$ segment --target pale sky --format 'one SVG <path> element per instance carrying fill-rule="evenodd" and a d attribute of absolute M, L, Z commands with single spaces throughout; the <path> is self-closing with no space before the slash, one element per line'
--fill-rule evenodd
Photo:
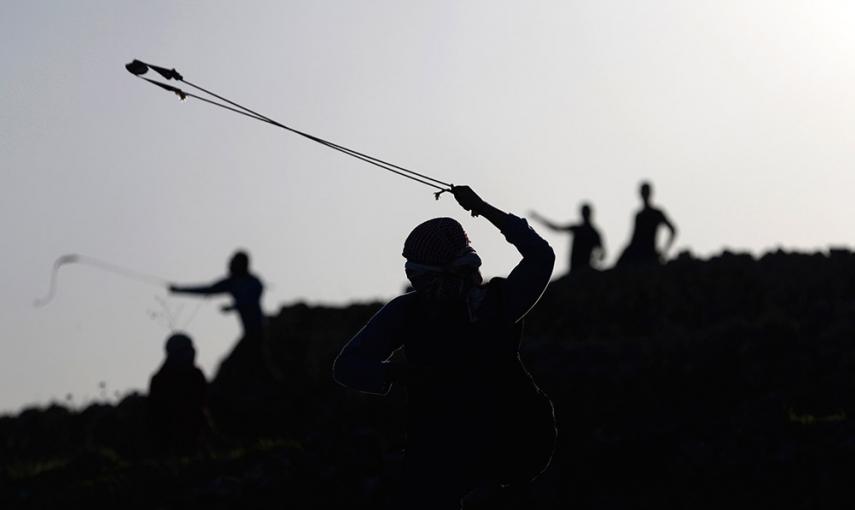
<path fill-rule="evenodd" d="M 706 257 L 727 248 L 758 254 L 775 247 L 813 251 L 851 244 L 855 148 L 855 3 L 850 1 L 718 0 L 564 0 L 529 2 L 497 0 L 365 1 L 5 1 L 0 8 L 0 229 L 4 253 L 0 273 L 0 413 L 73 395 L 76 405 L 100 396 L 99 381 L 106 381 L 108 394 L 144 388 L 160 363 L 167 327 L 150 317 L 164 291 L 82 266 L 64 267 L 55 301 L 35 310 L 31 300 L 46 293 L 52 261 L 64 253 L 83 253 L 183 283 L 204 283 L 223 275 L 228 258 L 237 246 L 250 250 L 256 272 L 270 284 L 263 304 L 269 313 L 294 302 L 334 304 L 392 298 L 404 286 L 402 243 L 413 226 L 436 215 L 459 218 L 484 261 L 485 275 L 505 276 L 519 256 L 485 220 L 469 218 L 448 195 L 435 202 L 430 190 L 282 131 L 190 100 L 185 103 L 134 78 L 122 67 L 133 58 L 178 69 L 184 77 L 300 129 L 457 184 L 468 184 L 497 207 L 525 216 L 532 208 L 558 221 L 576 221 L 580 202 L 591 201 L 612 262 L 628 240 L 640 180 L 653 180 L 655 198 L 681 230 L 676 246 Z M 196 342 L 199 362 L 209 376 L 240 333 L 236 318 L 218 313 L 220 300 L 205 304 L 187 329 Z M 541 230 L 559 254 L 556 276 L 566 269 L 568 238 Z M 169 304 L 192 312 L 194 300 L 170 298 Z"/>

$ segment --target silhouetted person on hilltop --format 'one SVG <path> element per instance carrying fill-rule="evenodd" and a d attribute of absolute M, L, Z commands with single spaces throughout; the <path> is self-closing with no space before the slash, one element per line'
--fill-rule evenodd
<path fill-rule="evenodd" d="M 568 232 L 572 234 L 570 261 L 568 272 L 572 274 L 592 268 L 592 257 L 601 262 L 605 257 L 605 251 L 600 233 L 591 221 L 592 209 L 590 205 L 586 203 L 581 208 L 582 223 L 578 224 L 560 225 L 552 222 L 532 210 L 531 214 L 534 219 L 542 223 L 552 230 L 560 232 Z"/>
<path fill-rule="evenodd" d="M 163 451 L 174 454 L 192 454 L 197 450 L 201 436 L 208 423 L 207 414 L 207 384 L 204 374 L 195 364 L 195 350 L 189 337 L 181 333 L 176 333 L 169 337 L 166 343 L 166 359 L 158 371 L 152 376 L 149 387 L 148 405 L 151 427 L 157 447 Z"/>
<path fill-rule="evenodd" d="M 509 485 L 508 496 L 525 492 L 530 481 L 549 465 L 556 433 L 551 402 L 536 385 L 519 358 L 518 349 L 521 338 L 523 318 L 538 301 L 551 277 L 554 261 L 553 249 L 529 227 L 525 220 L 499 210 L 479 198 L 468 186 L 457 186 L 452 191 L 462 207 L 488 219 L 524 257 L 507 278 L 495 278 L 484 285 L 479 269 L 480 261 L 460 223 L 450 218 L 436 218 L 418 225 L 405 240 L 403 252 L 407 277 L 415 290 L 391 300 L 345 345 L 334 365 L 334 378 L 342 384 L 366 392 L 386 394 L 394 381 L 408 386 L 408 441 L 404 463 L 403 499 L 396 508 L 441 510 L 459 508 L 461 498 L 476 488 Z M 389 361 L 391 354 L 403 346 L 407 362 Z"/>
<path fill-rule="evenodd" d="M 642 265 L 651 265 L 660 264 L 673 244 L 677 231 L 676 227 L 667 217 L 664 211 L 651 205 L 652 187 L 650 183 L 642 182 L 640 189 L 640 193 L 643 203 L 642 209 L 636 213 L 632 237 L 629 244 L 624 250 L 617 264 L 619 266 Z M 669 237 L 664 248 L 660 254 L 657 248 L 656 243 L 659 226 L 665 226 L 669 231 Z"/>
<path fill-rule="evenodd" d="M 210 285 L 192 286 L 170 285 L 171 292 L 206 295 L 229 294 L 232 298 L 232 304 L 222 308 L 223 312 L 237 311 L 243 326 L 243 335 L 234 348 L 222 361 L 211 384 L 212 404 L 218 423 L 227 426 L 246 423 L 247 419 L 238 406 L 262 398 L 262 392 L 271 388 L 271 383 L 281 378 L 281 374 L 271 358 L 266 336 L 264 316 L 260 303 L 264 288 L 262 283 L 249 269 L 249 256 L 243 251 L 237 251 L 230 260 L 228 276 Z M 222 412 L 227 412 L 228 416 L 223 417 Z"/>
<path fill-rule="evenodd" d="M 229 263 L 229 275 L 225 278 L 210 285 L 192 286 L 169 285 L 170 292 L 205 295 L 230 294 L 233 300 L 232 305 L 223 308 L 223 312 L 238 311 L 246 336 L 260 334 L 263 329 L 263 314 L 260 303 L 263 291 L 263 285 L 259 279 L 249 271 L 249 255 L 243 251 L 237 251 L 232 257 Z"/>

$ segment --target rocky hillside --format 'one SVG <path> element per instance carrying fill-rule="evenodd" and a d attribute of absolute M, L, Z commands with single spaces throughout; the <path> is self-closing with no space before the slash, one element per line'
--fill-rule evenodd
<path fill-rule="evenodd" d="M 759 259 L 729 253 L 704 261 L 684 254 L 660 269 L 596 273 L 556 280 L 527 320 L 522 357 L 539 384 L 553 399 L 559 423 L 559 442 L 551 468 L 535 483 L 532 508 L 710 508 L 733 507 L 826 508 L 847 495 L 851 473 L 855 472 L 855 341 L 855 254 L 836 250 L 826 254 L 770 253 Z M 145 395 L 131 395 L 115 406 L 94 405 L 78 413 L 57 406 L 0 418 L 0 507 L 29 508 L 75 505 L 156 508 L 202 507 L 385 508 L 399 469 L 404 437 L 405 390 L 396 387 L 387 398 L 363 395 L 337 386 L 330 378 L 331 362 L 340 348 L 380 306 L 369 304 L 338 308 L 291 306 L 270 319 L 267 365 L 264 371 L 235 359 L 211 385 L 211 428 L 198 455 L 183 457 L 158 453 L 149 432 Z M 488 499 L 469 508 L 503 508 L 500 501 Z"/>

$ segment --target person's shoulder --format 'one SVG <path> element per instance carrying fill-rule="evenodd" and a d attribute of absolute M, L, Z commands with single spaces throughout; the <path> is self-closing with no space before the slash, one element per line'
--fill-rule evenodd
<path fill-rule="evenodd" d="M 417 305 L 417 299 L 415 291 L 398 296 L 385 303 L 375 314 L 372 320 L 393 321 L 401 321 L 405 319 Z"/>
<path fill-rule="evenodd" d="M 408 307 L 412 304 L 416 302 L 417 296 L 415 291 L 411 291 L 401 295 L 397 296 L 385 304 L 384 308 L 393 310 L 400 309 L 404 309 Z"/>
<path fill-rule="evenodd" d="M 644 207 L 639 211 L 638 216 L 645 216 L 649 218 L 658 217 L 664 216 L 662 210 L 652 205 Z"/>
<path fill-rule="evenodd" d="M 150 377 L 149 384 L 149 390 L 150 394 L 153 390 L 156 390 L 168 384 L 169 374 L 166 366 L 162 366 Z"/>
<path fill-rule="evenodd" d="M 162 373 L 162 369 L 163 368 L 159 369 L 153 374 L 152 375 L 149 380 L 149 388 L 151 388 L 159 384 L 163 377 Z"/>
<path fill-rule="evenodd" d="M 506 277 L 492 277 L 482 288 L 487 292 L 500 292 L 504 287 L 507 281 Z"/>

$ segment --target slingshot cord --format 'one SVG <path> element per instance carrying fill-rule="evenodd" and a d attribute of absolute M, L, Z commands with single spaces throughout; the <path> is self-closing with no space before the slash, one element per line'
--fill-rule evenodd
<path fill-rule="evenodd" d="M 34 306 L 41 307 L 49 303 L 54 297 L 56 293 L 58 274 L 60 268 L 64 265 L 74 263 L 88 265 L 130 279 L 151 285 L 163 287 L 168 285 L 168 281 L 160 277 L 146 273 L 140 272 L 121 266 L 89 256 L 77 254 L 69 254 L 58 257 L 53 266 L 48 293 L 42 298 L 34 300 Z"/>
<path fill-rule="evenodd" d="M 413 175 L 421 178 L 450 188 L 452 185 L 423 174 L 357 151 L 301 131 L 291 128 L 250 109 L 221 96 L 213 92 L 187 81 L 182 78 L 180 81 L 196 89 L 252 114 L 261 120 L 264 120 L 272 124 L 327 146 L 351 155 L 363 157 L 363 161 L 369 162 L 374 161 Z"/>
<path fill-rule="evenodd" d="M 221 108 L 276 126 L 363 161 L 396 174 L 439 190 L 434 196 L 438 199 L 443 192 L 450 192 L 453 185 L 400 166 L 360 152 L 285 125 L 193 83 L 186 81 L 177 71 L 158 67 L 135 60 L 125 67 L 134 75 L 159 87 L 177 94 L 182 100 L 191 97 Z M 140 76 L 146 72 L 150 67 L 169 80 L 174 79 L 222 101 L 229 105 L 223 104 L 182 90 L 176 87 Z"/>

